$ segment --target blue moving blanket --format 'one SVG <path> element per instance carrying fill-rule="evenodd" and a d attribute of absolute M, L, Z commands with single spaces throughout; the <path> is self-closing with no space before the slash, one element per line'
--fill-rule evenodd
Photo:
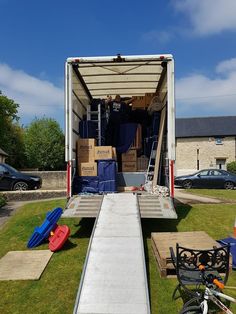
<path fill-rule="evenodd" d="M 229 237 L 221 240 L 218 240 L 217 242 L 223 245 L 230 244 L 230 252 L 232 256 L 233 259 L 232 264 L 232 268 L 235 269 L 236 269 L 236 238 Z"/>
<path fill-rule="evenodd" d="M 114 160 L 99 160 L 98 163 L 98 167 L 99 187 L 99 192 L 116 192 L 117 190 L 116 182 L 117 168 L 116 161 Z"/>
<path fill-rule="evenodd" d="M 118 144 L 116 148 L 117 153 L 126 153 L 130 148 L 135 138 L 138 125 L 137 123 L 126 123 L 120 125 L 119 140 Z"/>

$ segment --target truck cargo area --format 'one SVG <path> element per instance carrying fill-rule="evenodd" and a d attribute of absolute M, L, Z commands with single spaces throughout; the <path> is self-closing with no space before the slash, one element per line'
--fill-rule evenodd
<path fill-rule="evenodd" d="M 65 117 L 66 139 L 67 185 L 68 202 L 64 213 L 65 217 L 96 217 L 102 205 L 104 196 L 108 193 L 137 193 L 138 207 L 142 218 L 156 218 L 177 219 L 176 213 L 173 205 L 174 189 L 175 133 L 174 75 L 174 61 L 172 55 L 118 56 L 107 57 L 68 58 L 65 67 Z M 114 130 L 114 126 L 109 122 L 109 101 L 116 99 L 119 94 L 122 102 L 127 102 L 127 113 L 124 120 L 120 123 L 116 142 L 109 142 L 111 134 Z"/>

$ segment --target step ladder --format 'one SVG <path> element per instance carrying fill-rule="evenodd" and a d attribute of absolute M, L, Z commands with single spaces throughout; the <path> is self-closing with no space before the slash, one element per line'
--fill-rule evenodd
<path fill-rule="evenodd" d="M 159 141 L 155 140 L 154 140 L 152 144 L 151 154 L 150 155 L 149 162 L 146 175 L 145 184 L 151 181 L 153 181 L 155 165 L 156 154 L 157 148 L 157 142 Z"/>
<path fill-rule="evenodd" d="M 97 124 L 96 133 L 96 137 L 98 145 L 99 146 L 103 145 L 102 144 L 101 124 L 101 104 L 98 104 L 98 106 L 97 111 L 91 111 L 91 106 L 88 107 L 87 112 L 87 120 L 89 120 L 95 122 Z"/>

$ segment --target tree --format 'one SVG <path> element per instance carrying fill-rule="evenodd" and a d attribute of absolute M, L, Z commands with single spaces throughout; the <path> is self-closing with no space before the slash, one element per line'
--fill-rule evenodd
<path fill-rule="evenodd" d="M 16 167 L 22 167 L 24 164 L 24 155 L 23 134 L 23 130 L 18 123 L 19 118 L 17 114 L 19 105 L 13 100 L 2 94 L 0 90 L 0 147 L 8 153 L 9 157 L 7 158 L 7 162 Z"/>
<path fill-rule="evenodd" d="M 35 119 L 29 126 L 25 131 L 24 139 L 25 145 L 25 153 L 27 161 L 29 167 L 38 168 L 41 170 L 57 170 L 64 169 L 64 135 L 59 125 L 55 120 L 49 118 L 45 118 L 39 119 Z"/>
<path fill-rule="evenodd" d="M 26 161 L 24 147 L 24 130 L 18 123 L 14 123 L 9 126 L 8 133 L 7 147 L 6 151 L 9 155 L 8 159 L 7 157 L 7 162 L 17 168 L 23 168 L 27 166 Z"/>
<path fill-rule="evenodd" d="M 228 171 L 236 174 L 236 161 L 234 161 L 227 164 L 227 169 Z"/>

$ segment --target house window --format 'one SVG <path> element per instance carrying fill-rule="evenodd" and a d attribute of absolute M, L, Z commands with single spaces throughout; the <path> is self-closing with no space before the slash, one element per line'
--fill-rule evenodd
<path fill-rule="evenodd" d="M 223 145 L 223 139 L 221 138 L 215 138 L 215 144 L 218 145 Z"/>

